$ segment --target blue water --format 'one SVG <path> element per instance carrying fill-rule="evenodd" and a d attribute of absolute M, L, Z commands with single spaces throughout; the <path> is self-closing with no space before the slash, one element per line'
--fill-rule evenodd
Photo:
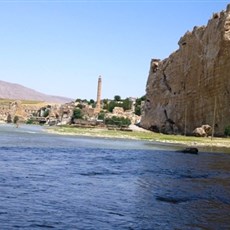
<path fill-rule="evenodd" d="M 31 126 L 23 126 L 18 129 L 12 126 L 0 125 L 0 229 L 161 229 L 230 229 L 230 154 L 203 152 L 197 155 L 179 153 L 175 147 L 140 141 L 66 136 L 46 134 L 41 127 Z"/>

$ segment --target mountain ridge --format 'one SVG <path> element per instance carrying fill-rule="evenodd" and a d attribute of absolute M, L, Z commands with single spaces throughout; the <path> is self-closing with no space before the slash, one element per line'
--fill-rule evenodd
<path fill-rule="evenodd" d="M 72 101 L 73 99 L 65 97 L 59 96 L 48 95 L 37 91 L 33 89 L 29 88 L 17 83 L 12 83 L 0 80 L 0 98 L 6 99 L 21 100 L 29 100 L 40 101 L 56 103 L 66 103 Z"/>

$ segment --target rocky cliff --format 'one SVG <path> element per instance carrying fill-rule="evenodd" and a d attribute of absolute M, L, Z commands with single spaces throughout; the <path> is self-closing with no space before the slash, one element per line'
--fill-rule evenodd
<path fill-rule="evenodd" d="M 153 59 L 151 62 L 149 75 L 146 88 L 146 101 L 144 109 L 144 114 L 141 121 L 141 126 L 148 129 L 165 133 L 181 133 L 191 134 L 194 129 L 204 124 L 214 125 L 216 135 L 222 135 L 226 126 L 230 125 L 230 3 L 226 10 L 219 13 L 215 13 L 209 21 L 207 26 L 198 27 L 194 27 L 192 32 L 188 32 L 178 41 L 179 49 L 164 60 Z"/>

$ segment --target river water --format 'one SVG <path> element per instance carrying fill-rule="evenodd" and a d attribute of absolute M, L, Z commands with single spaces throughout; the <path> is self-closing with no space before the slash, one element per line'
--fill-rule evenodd
<path fill-rule="evenodd" d="M 47 134 L 42 128 L 34 126 L 23 126 L 18 129 L 12 126 L 0 125 L 0 229 L 151 229 L 230 229 L 230 154 L 207 152 L 202 152 L 197 155 L 184 154 L 176 151 L 177 147 L 162 145 L 141 141 L 78 137 Z"/>

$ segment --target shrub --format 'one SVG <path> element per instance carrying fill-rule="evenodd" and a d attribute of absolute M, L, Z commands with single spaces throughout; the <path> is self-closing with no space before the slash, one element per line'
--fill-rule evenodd
<path fill-rule="evenodd" d="M 8 114 L 7 119 L 7 123 L 12 123 L 12 118 L 10 114 Z"/>
<path fill-rule="evenodd" d="M 130 98 L 125 98 L 127 99 L 123 100 L 123 102 L 122 106 L 124 110 L 124 111 L 129 110 L 130 110 L 132 106 L 132 102 L 128 99 Z"/>
<path fill-rule="evenodd" d="M 76 119 L 82 119 L 83 117 L 83 115 L 81 109 L 77 108 L 75 108 L 73 113 L 73 117 L 71 118 Z"/>
<path fill-rule="evenodd" d="M 20 118 L 16 115 L 13 120 L 13 123 L 16 124 L 18 123 L 19 119 Z"/>
<path fill-rule="evenodd" d="M 36 121 L 32 118 L 29 118 L 26 122 L 26 124 L 34 124 L 35 122 Z"/>
<path fill-rule="evenodd" d="M 104 120 L 105 116 L 105 113 L 104 112 L 100 112 L 98 115 L 98 120 Z"/>
<path fill-rule="evenodd" d="M 139 116 L 143 115 L 142 114 L 142 106 L 141 106 L 143 101 L 147 100 L 146 99 L 146 96 L 142 96 L 141 98 L 137 98 L 136 100 L 135 107 L 135 114 Z"/>
<path fill-rule="evenodd" d="M 224 132 L 225 136 L 230 136 L 230 125 L 226 127 L 225 128 Z"/>
<path fill-rule="evenodd" d="M 141 105 L 140 107 L 139 105 L 135 107 L 135 114 L 139 116 L 141 116 Z"/>
<path fill-rule="evenodd" d="M 118 106 L 116 105 L 118 104 L 114 101 L 111 101 L 108 105 L 108 111 L 111 112 L 113 111 L 114 107 Z"/>
<path fill-rule="evenodd" d="M 90 99 L 89 104 L 95 104 L 95 101 L 92 99 Z"/>
<path fill-rule="evenodd" d="M 43 117 L 48 117 L 50 112 L 50 110 L 46 109 L 44 112 Z"/>
<path fill-rule="evenodd" d="M 80 109 L 83 109 L 84 106 L 82 104 L 78 104 L 76 107 Z"/>
<path fill-rule="evenodd" d="M 114 97 L 114 101 L 121 101 L 121 97 L 119 95 L 115 95 Z"/>
<path fill-rule="evenodd" d="M 111 118 L 106 118 L 105 120 L 105 124 L 108 125 L 115 125 L 119 127 L 124 126 L 129 126 L 131 123 L 130 119 L 122 117 L 118 117 L 114 116 Z"/>

